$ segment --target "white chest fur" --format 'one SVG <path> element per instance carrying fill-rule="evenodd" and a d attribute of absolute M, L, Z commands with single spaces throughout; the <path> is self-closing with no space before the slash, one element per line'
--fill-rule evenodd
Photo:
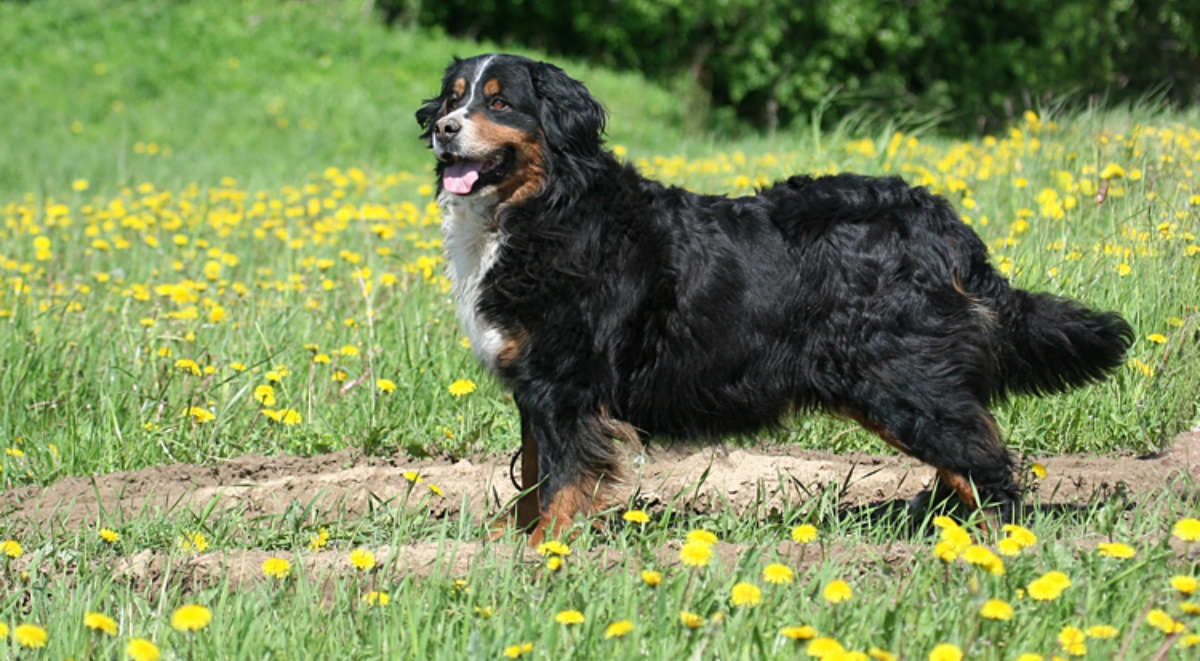
<path fill-rule="evenodd" d="M 479 313 L 478 304 L 481 284 L 486 274 L 496 260 L 504 238 L 499 229 L 495 228 L 494 217 L 496 201 L 492 195 L 475 195 L 464 197 L 443 191 L 437 199 L 443 216 L 442 226 L 448 269 L 460 320 L 470 340 L 474 353 L 490 371 L 496 368 L 497 354 L 505 341 L 501 332 Z"/>

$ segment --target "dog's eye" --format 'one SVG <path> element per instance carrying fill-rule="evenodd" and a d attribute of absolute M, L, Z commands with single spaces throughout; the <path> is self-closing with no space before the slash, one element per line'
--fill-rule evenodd
<path fill-rule="evenodd" d="M 497 97 L 490 100 L 489 107 L 493 110 L 507 110 L 510 106 L 503 98 Z"/>
<path fill-rule="evenodd" d="M 458 106 L 461 100 L 459 97 L 451 97 L 446 103 L 446 110 L 447 112 L 455 110 Z"/>

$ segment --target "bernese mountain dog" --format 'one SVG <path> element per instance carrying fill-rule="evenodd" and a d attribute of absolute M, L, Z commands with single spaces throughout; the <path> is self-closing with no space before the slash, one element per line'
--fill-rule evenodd
<path fill-rule="evenodd" d="M 900 451 L 935 467 L 940 480 L 970 507 L 997 506 L 1006 514 L 1020 495 L 1011 458 L 988 406 L 1011 393 L 1050 394 L 1098 380 L 1122 363 L 1134 336 L 1129 324 L 1115 313 L 1095 312 L 1071 300 L 1014 288 L 989 263 L 986 246 L 945 199 L 895 177 L 794 176 L 748 197 L 702 195 L 647 179 L 604 148 L 605 110 L 586 88 L 554 65 L 514 55 L 489 54 L 454 61 L 445 72 L 440 94 L 426 101 L 415 115 L 434 154 L 448 271 L 462 322 L 476 357 L 512 391 L 522 424 L 521 475 L 528 490 L 516 504 L 516 524 L 533 530 L 532 543 L 561 533 L 578 514 L 590 514 L 606 503 L 606 488 L 623 473 L 615 441 L 639 442 L 652 436 L 703 441 L 777 425 L 793 412 L 819 410 L 853 419 Z"/>

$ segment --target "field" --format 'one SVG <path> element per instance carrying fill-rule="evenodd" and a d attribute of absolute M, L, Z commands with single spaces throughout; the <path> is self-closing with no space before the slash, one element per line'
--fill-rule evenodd
<path fill-rule="evenodd" d="M 949 198 L 989 245 L 996 265 L 1020 286 L 1074 297 L 1126 315 L 1138 334 L 1127 365 L 1102 384 L 1051 399 L 1014 399 L 996 412 L 1031 493 L 1020 528 L 992 530 L 906 505 L 932 478 L 851 423 L 827 417 L 798 417 L 783 432 L 712 448 L 651 447 L 632 451 L 626 504 L 594 527 L 582 522 L 564 544 L 531 551 L 516 534 L 487 542 L 490 521 L 516 493 L 507 476 L 519 429 L 511 398 L 477 367 L 455 321 L 444 276 L 430 156 L 418 141 L 413 113 L 451 56 L 490 48 L 415 32 L 388 32 L 360 13 L 361 4 L 120 2 L 0 3 L 0 81 L 16 90 L 0 145 L 0 394 L 0 653 L 21 658 L 708 658 L 791 657 L 905 659 L 1191 658 L 1200 642 L 1199 435 L 1195 375 L 1200 373 L 1200 115 L 1153 106 L 1103 110 L 1043 108 L 1027 112 L 1002 134 L 956 141 L 918 123 L 842 122 L 833 132 L 797 128 L 776 137 L 709 135 L 691 118 L 692 93 L 566 62 L 610 108 L 610 148 L 651 175 L 691 189 L 739 195 L 793 172 L 898 174 Z"/>

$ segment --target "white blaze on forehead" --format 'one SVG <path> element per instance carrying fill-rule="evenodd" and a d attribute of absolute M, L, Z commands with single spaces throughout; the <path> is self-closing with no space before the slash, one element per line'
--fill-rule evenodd
<path fill-rule="evenodd" d="M 485 72 L 496 56 L 492 54 L 480 64 L 476 69 L 473 79 L 468 87 L 468 96 L 465 100 L 460 102 L 457 108 L 452 112 L 447 114 L 446 117 L 456 117 L 465 118 L 469 107 L 474 100 Z"/>

